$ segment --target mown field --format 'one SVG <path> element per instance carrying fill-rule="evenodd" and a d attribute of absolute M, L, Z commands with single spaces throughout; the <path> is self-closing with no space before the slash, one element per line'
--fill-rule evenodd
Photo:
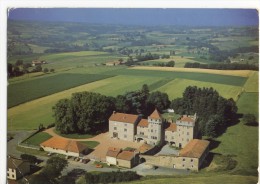
<path fill-rule="evenodd" d="M 26 81 L 8 85 L 8 108 L 15 106 L 19 104 L 27 102 L 35 99 L 65 90 L 71 88 L 81 85 L 99 80 L 110 77 L 112 77 L 107 75 L 85 74 L 63 74 L 65 73 L 57 75 L 47 76 L 43 78 L 36 78 L 33 80 Z"/>
<path fill-rule="evenodd" d="M 237 100 L 240 93 L 241 93 L 242 89 L 242 87 L 229 85 L 213 83 L 209 82 L 203 82 L 194 80 L 180 79 L 175 79 L 170 82 L 156 89 L 157 90 L 167 93 L 170 99 L 173 99 L 177 97 L 182 97 L 182 95 L 187 86 L 196 86 L 201 88 L 205 87 L 208 88 L 212 87 L 213 88 L 222 96 L 226 98 L 232 98 L 235 100 Z"/>

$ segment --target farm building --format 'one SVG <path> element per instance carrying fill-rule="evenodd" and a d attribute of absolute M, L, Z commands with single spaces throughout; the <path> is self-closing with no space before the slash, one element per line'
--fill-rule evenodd
<path fill-rule="evenodd" d="M 180 151 L 179 155 L 158 155 L 154 156 L 146 155 L 140 155 L 140 161 L 151 165 L 178 169 L 188 169 L 194 171 L 198 171 L 201 167 L 203 162 L 208 154 L 209 150 L 209 141 L 196 139 L 193 139 Z"/>
<path fill-rule="evenodd" d="M 106 63 L 106 66 L 116 66 L 122 64 L 122 62 L 120 61 L 110 61 Z"/>
<path fill-rule="evenodd" d="M 40 60 L 36 60 L 32 61 L 32 66 L 43 65 L 41 64 L 46 64 L 46 61 L 45 60 L 39 61 Z"/>
<path fill-rule="evenodd" d="M 129 151 L 118 149 L 120 148 L 114 148 L 110 147 L 107 152 L 106 155 L 106 161 L 108 165 L 114 165 L 127 168 L 131 168 L 138 164 L 139 160 L 138 158 L 139 152 L 138 152 L 134 150 Z"/>
<path fill-rule="evenodd" d="M 64 155 L 78 157 L 82 157 L 90 150 L 85 145 L 77 141 L 65 139 L 64 138 L 52 137 L 46 141 L 40 144 L 40 145 L 46 152 L 62 154 Z"/>
<path fill-rule="evenodd" d="M 7 162 L 7 178 L 12 180 L 16 180 L 21 178 L 25 175 L 29 173 L 30 173 L 30 163 L 21 159 L 16 158 L 9 156 L 8 155 Z"/>

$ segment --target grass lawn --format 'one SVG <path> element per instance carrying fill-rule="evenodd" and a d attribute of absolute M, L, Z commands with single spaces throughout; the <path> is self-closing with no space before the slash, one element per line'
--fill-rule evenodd
<path fill-rule="evenodd" d="M 78 133 L 70 134 L 63 134 L 58 131 L 55 129 L 54 128 L 54 132 L 59 135 L 63 137 L 74 139 L 84 139 L 91 138 L 95 135 L 85 134 L 76 134 Z"/>
<path fill-rule="evenodd" d="M 231 175 L 225 174 L 209 175 L 205 176 L 198 174 L 192 174 L 192 175 L 185 177 L 173 177 L 161 176 L 145 177 L 140 180 L 136 181 L 128 182 L 124 182 L 121 184 L 125 183 L 142 184 L 149 184 L 153 183 L 160 184 L 185 184 L 216 184 L 220 183 L 231 184 L 248 184 L 257 183 L 257 177 L 253 176 L 249 176 Z"/>
<path fill-rule="evenodd" d="M 196 86 L 201 88 L 205 87 L 207 88 L 211 87 L 218 91 L 220 94 L 222 96 L 226 98 L 232 98 L 235 100 L 237 100 L 238 95 L 241 93 L 242 87 L 227 85 L 214 83 L 197 81 L 193 80 L 180 79 L 176 79 L 164 85 L 157 89 L 155 89 L 166 93 L 167 93 L 170 99 L 172 100 L 178 97 L 182 97 L 182 95 L 187 86 Z"/>
<path fill-rule="evenodd" d="M 36 134 L 28 139 L 26 139 L 23 143 L 31 145 L 39 146 L 41 143 L 51 138 L 52 136 L 47 133 L 43 132 L 40 132 Z"/>
<path fill-rule="evenodd" d="M 88 148 L 93 149 L 100 144 L 99 142 L 95 141 L 81 141 L 81 143 L 85 144 Z"/>
<path fill-rule="evenodd" d="M 238 108 L 239 106 L 238 111 L 240 113 L 252 113 L 257 117 L 258 117 L 259 111 L 258 109 L 259 105 L 258 93 L 248 93 L 244 92 L 240 97 L 237 103 Z"/>

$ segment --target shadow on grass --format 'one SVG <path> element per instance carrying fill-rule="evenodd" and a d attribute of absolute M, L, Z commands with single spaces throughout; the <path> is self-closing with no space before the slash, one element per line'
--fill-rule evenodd
<path fill-rule="evenodd" d="M 209 166 L 216 155 L 222 155 L 218 153 L 214 153 L 210 152 L 209 153 L 203 162 L 203 163 L 200 169 L 203 169 L 209 167 Z"/>
<path fill-rule="evenodd" d="M 209 149 L 210 150 L 212 150 L 216 148 L 220 145 L 221 142 L 210 138 L 207 138 L 209 139 L 205 139 L 208 140 L 210 142 Z"/>

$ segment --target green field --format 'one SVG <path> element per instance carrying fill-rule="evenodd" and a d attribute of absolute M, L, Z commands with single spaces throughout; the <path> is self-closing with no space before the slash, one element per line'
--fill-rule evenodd
<path fill-rule="evenodd" d="M 256 72 L 256 71 L 252 73 L 249 77 L 244 86 L 245 91 L 248 92 L 258 92 L 259 88 L 259 82 L 258 80 L 259 76 L 259 72 Z"/>
<path fill-rule="evenodd" d="M 122 70 L 117 70 L 110 72 L 105 72 L 102 74 L 127 75 L 142 76 L 159 77 L 175 79 L 176 78 L 180 78 L 194 80 L 199 81 L 216 83 L 223 84 L 238 86 L 243 86 L 247 79 L 248 78 L 243 77 L 233 76 L 221 75 L 204 73 L 188 72 L 165 71 L 151 70 L 144 70 L 126 69 L 120 69 Z"/>
<path fill-rule="evenodd" d="M 206 176 L 198 174 L 197 175 L 193 174 L 193 175 L 182 177 L 177 177 L 159 176 L 155 177 L 155 176 L 150 179 L 149 178 L 147 179 L 145 178 L 139 181 L 126 182 L 124 183 L 143 184 L 150 184 L 154 183 L 159 184 L 184 184 L 182 183 L 191 184 L 215 184 L 219 183 L 232 184 L 250 184 L 257 183 L 257 177 L 251 176 L 230 175 L 226 174 L 222 174 L 206 175 Z"/>
<path fill-rule="evenodd" d="M 197 81 L 193 80 L 181 79 L 175 79 L 170 82 L 158 88 L 157 90 L 167 93 L 169 97 L 171 100 L 176 98 L 178 97 L 182 97 L 182 95 L 187 86 L 196 86 L 201 88 L 206 87 L 204 88 L 209 88 L 211 87 L 215 89 L 220 95 L 226 98 L 232 98 L 235 100 L 237 100 L 238 96 L 241 92 L 242 91 L 242 87 L 227 85 L 214 83 Z"/>
<path fill-rule="evenodd" d="M 40 132 L 36 134 L 28 139 L 27 139 L 22 143 L 27 144 L 37 146 L 41 145 L 39 144 L 51 138 L 52 136 L 47 133 L 43 132 Z"/>
<path fill-rule="evenodd" d="M 234 159 L 238 161 L 238 166 L 231 172 L 233 173 L 245 175 L 256 175 L 258 166 L 258 127 L 248 126 L 245 125 L 241 122 L 236 125 L 229 127 L 225 133 L 215 140 L 220 141 L 219 146 L 211 152 L 219 153 L 227 155 L 235 155 Z M 239 113 L 253 113 L 258 117 L 258 93 L 243 93 L 237 103 Z"/>
<path fill-rule="evenodd" d="M 27 102 L 41 97 L 46 96 L 71 88 L 81 85 L 99 80 L 110 77 L 112 77 L 107 75 L 84 74 L 63 74 L 65 73 L 57 75 L 47 76 L 43 78 L 37 78 L 33 80 L 26 81 L 8 85 L 8 108 L 15 106 L 19 104 Z"/>

